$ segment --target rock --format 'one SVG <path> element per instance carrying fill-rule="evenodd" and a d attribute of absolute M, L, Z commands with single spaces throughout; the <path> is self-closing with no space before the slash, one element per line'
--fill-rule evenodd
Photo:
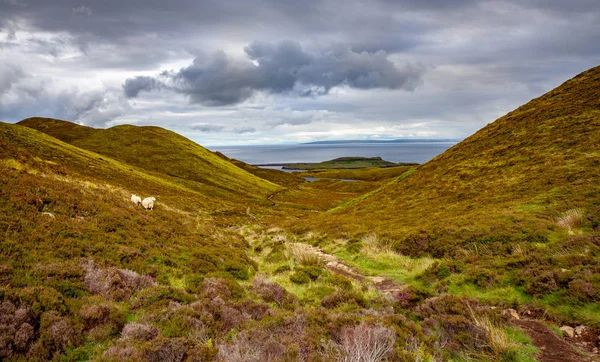
<path fill-rule="evenodd" d="M 520 318 L 516 310 L 512 309 L 507 309 L 503 311 L 503 313 L 511 318 L 511 319 L 520 320 Z"/>
<path fill-rule="evenodd" d="M 573 328 L 569 326 L 563 326 L 559 328 L 561 329 L 560 330 L 566 335 L 570 338 L 574 338 L 574 328 Z"/>
<path fill-rule="evenodd" d="M 55 217 L 52 213 L 48 212 L 42 212 L 42 215 L 46 215 L 52 218 L 56 218 Z"/>
<path fill-rule="evenodd" d="M 576 336 L 581 336 L 585 330 L 586 328 L 585 326 L 581 325 L 579 326 L 577 326 L 574 330 Z"/>

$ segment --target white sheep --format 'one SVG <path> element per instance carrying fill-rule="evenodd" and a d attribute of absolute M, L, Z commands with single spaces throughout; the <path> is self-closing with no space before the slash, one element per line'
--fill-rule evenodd
<path fill-rule="evenodd" d="M 141 197 L 138 196 L 134 194 L 132 194 L 131 199 L 131 200 L 134 204 L 139 205 L 143 202 L 142 201 Z"/>
<path fill-rule="evenodd" d="M 157 200 L 153 197 L 146 197 L 148 198 L 143 199 L 141 203 L 142 203 L 142 206 L 146 209 L 152 210 L 154 205 L 154 201 Z"/>

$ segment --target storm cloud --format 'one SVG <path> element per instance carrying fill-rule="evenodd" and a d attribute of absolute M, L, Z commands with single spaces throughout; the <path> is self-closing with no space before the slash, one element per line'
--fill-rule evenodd
<path fill-rule="evenodd" d="M 356 52 L 346 46 L 337 46 L 319 53 L 306 53 L 298 42 L 282 41 L 277 43 L 254 42 L 244 49 L 247 59 L 234 59 L 222 51 L 206 56 L 196 57 L 191 65 L 176 71 L 163 71 L 158 79 L 145 76 L 139 76 L 126 80 L 123 86 L 126 97 L 134 98 L 142 91 L 169 89 L 189 96 L 191 102 L 211 106 L 231 105 L 245 101 L 258 91 L 262 91 L 273 94 L 289 94 L 293 92 L 301 96 L 316 96 L 326 94 L 334 87 L 345 86 L 352 88 L 367 89 L 379 88 L 413 90 L 419 84 L 424 70 L 423 66 L 407 64 L 398 66 L 389 60 L 385 51 L 371 53 L 366 51 Z"/>
<path fill-rule="evenodd" d="M 463 138 L 502 115 L 600 62 L 600 3 L 595 0 L 373 0 L 260 0 L 172 0 L 85 1 L 77 0 L 0 0 L 0 120 L 14 122 L 29 116 L 55 117 L 100 127 L 129 123 L 167 127 L 204 144 L 296 142 L 338 138 Z"/>

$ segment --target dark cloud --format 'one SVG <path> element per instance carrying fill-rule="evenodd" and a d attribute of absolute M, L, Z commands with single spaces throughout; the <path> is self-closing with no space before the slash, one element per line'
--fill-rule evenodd
<path fill-rule="evenodd" d="M 177 125 L 179 130 L 215 140 L 293 140 L 295 131 L 308 141 L 316 132 L 324 137 L 366 133 L 379 127 L 392 133 L 418 123 L 419 134 L 446 133 L 467 135 L 505 112 L 541 94 L 578 73 L 597 64 L 600 57 L 600 5 L 599 0 L 305 0 L 175 0 L 112 0 L 92 1 L 70 0 L 0 0 L 0 118 L 11 121 L 38 114 L 103 126 L 131 122 L 166 126 Z"/>
<path fill-rule="evenodd" d="M 322 53 L 306 53 L 298 42 L 284 41 L 278 43 L 255 42 L 243 49 L 249 59 L 241 60 L 233 59 L 223 52 L 218 52 L 206 57 L 197 57 L 190 66 L 177 71 L 163 72 L 159 79 L 143 76 L 127 79 L 123 86 L 126 97 L 136 97 L 142 91 L 167 88 L 189 96 L 191 102 L 211 106 L 219 106 L 239 103 L 245 101 L 258 91 L 262 91 L 273 94 L 289 93 L 296 91 L 303 96 L 316 96 L 326 94 L 334 87 L 341 86 L 362 89 L 382 88 L 412 90 L 419 84 L 424 68 L 420 66 L 407 64 L 399 67 L 389 60 L 385 52 L 356 52 L 345 46 L 338 46 Z"/>
<path fill-rule="evenodd" d="M 131 98 L 137 97 L 141 91 L 150 91 L 162 88 L 163 84 L 159 81 L 154 78 L 146 76 L 136 76 L 135 78 L 131 78 L 126 80 L 123 86 L 123 90 L 126 97 Z"/>

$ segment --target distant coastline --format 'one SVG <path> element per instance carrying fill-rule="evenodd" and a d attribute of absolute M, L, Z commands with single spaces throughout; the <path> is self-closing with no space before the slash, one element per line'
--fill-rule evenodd
<path fill-rule="evenodd" d="M 301 143 L 307 145 L 311 145 L 344 144 L 369 143 L 457 143 L 461 140 L 455 139 L 394 139 L 392 140 L 333 140 L 317 141 Z"/>

